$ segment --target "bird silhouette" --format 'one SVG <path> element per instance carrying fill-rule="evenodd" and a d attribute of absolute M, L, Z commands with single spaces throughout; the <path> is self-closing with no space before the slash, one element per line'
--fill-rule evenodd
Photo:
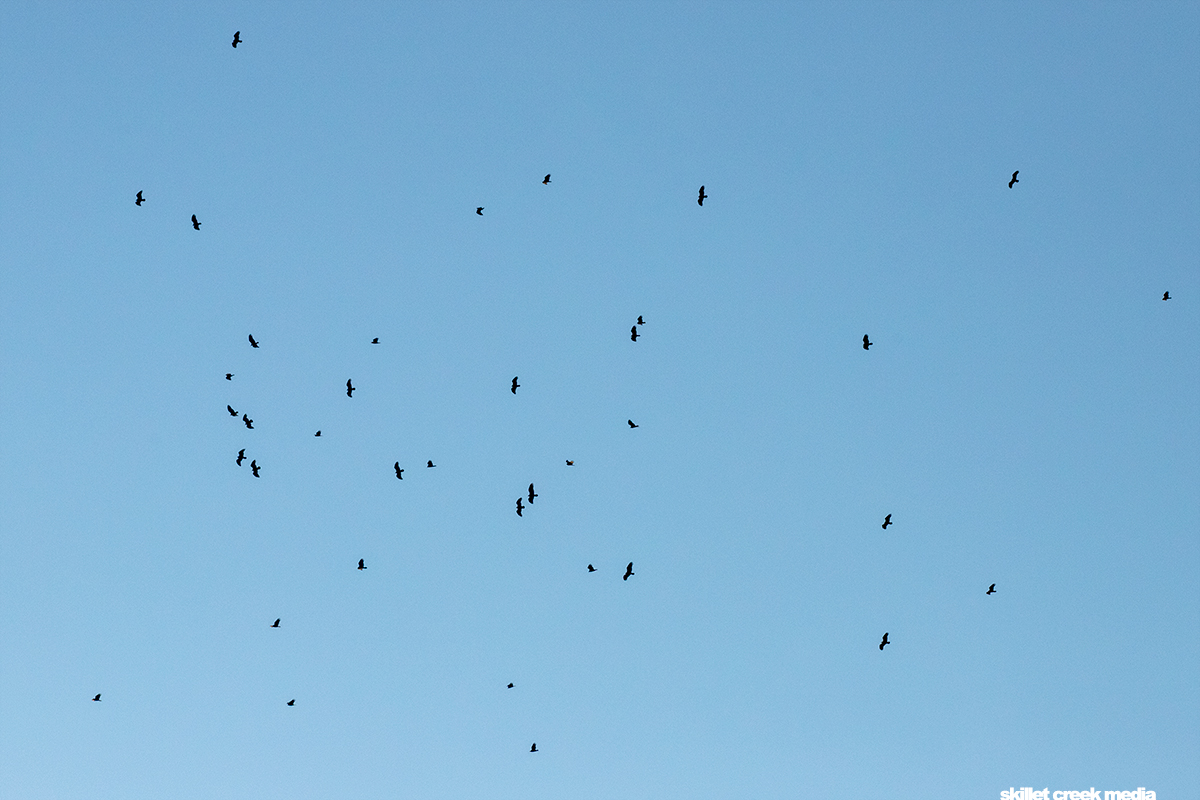
<path fill-rule="evenodd" d="M 589 573 L 595 572 L 597 570 L 596 569 L 592 564 L 588 564 L 587 568 Z"/>
<path fill-rule="evenodd" d="M 244 454 L 246 449 L 242 448 L 244 449 L 239 450 L 238 455 L 236 460 L 236 464 L 240 467 L 245 458 Z"/>
<path fill-rule="evenodd" d="M 551 174 L 546 174 L 542 182 L 544 185 L 548 185 L 551 181 Z"/>
<path fill-rule="evenodd" d="M 372 339 L 371 344 L 376 344 L 376 345 L 380 343 L 378 337 L 376 337 Z"/>
<path fill-rule="evenodd" d="M 508 689 L 514 688 L 514 684 L 510 682 L 510 683 L 507 684 L 507 688 L 510 688 Z"/>
<path fill-rule="evenodd" d="M 255 339 L 252 334 L 248 335 L 248 340 L 251 346 L 256 349 L 259 348 L 259 344 Z"/>
<path fill-rule="evenodd" d="M 99 693 L 92 698 L 92 701 L 96 702 L 100 702 L 101 700 L 101 694 Z"/>
<path fill-rule="evenodd" d="M 242 419 L 247 429 L 253 429 L 253 420 L 249 418 L 246 414 L 242 414 Z"/>
<path fill-rule="evenodd" d="M 476 212 L 476 214 L 482 216 L 484 207 L 477 207 Z"/>
<path fill-rule="evenodd" d="M 235 411 L 231 406 L 227 404 L 227 410 L 230 414 L 231 416 L 235 418 L 238 416 L 238 412 Z"/>
<path fill-rule="evenodd" d="M 1164 292 L 1162 299 L 1164 301 L 1170 300 L 1169 290 L 1168 292 Z"/>
<path fill-rule="evenodd" d="M 236 48 L 242 41 L 240 37 L 240 31 L 235 31 L 234 37 L 232 41 L 232 47 Z"/>
<path fill-rule="evenodd" d="M 296 702 L 294 698 L 286 703 L 287 706 L 294 706 Z"/>
<path fill-rule="evenodd" d="M 519 377 L 515 376 L 512 380 L 511 391 L 515 396 L 517 390 L 521 385 L 517 382 Z"/>
<path fill-rule="evenodd" d="M 637 325 L 643 325 L 645 324 L 642 316 L 640 314 L 637 319 Z"/>
<path fill-rule="evenodd" d="M 538 752 L 537 749 L 536 743 L 531 744 L 531 748 L 530 752 Z"/>
<path fill-rule="evenodd" d="M 631 340 L 635 342 L 637 341 L 639 335 L 637 329 L 636 325 L 631 328 Z"/>
<path fill-rule="evenodd" d="M 398 479 L 402 480 L 402 474 L 404 470 L 399 467 L 398 460 L 394 465 L 395 474 Z"/>
<path fill-rule="evenodd" d="M 705 194 L 705 187 L 702 185 L 699 190 L 698 199 L 698 203 L 701 207 L 703 205 L 703 201 L 709 196 Z"/>
<path fill-rule="evenodd" d="M 1019 171 L 1013 171 L 1011 179 L 1008 186 L 1011 189 L 1015 183 L 1020 182 L 1017 178 Z"/>
<path fill-rule="evenodd" d="M 566 465 L 569 466 L 574 466 L 574 461 L 572 460 L 566 460 Z"/>
<path fill-rule="evenodd" d="M 260 477 L 259 472 L 260 467 L 256 463 L 256 461 L 252 459 L 250 464 L 253 476 L 257 478 Z"/>
<path fill-rule="evenodd" d="M 534 489 L 534 485 L 535 484 L 531 483 L 528 488 L 528 503 L 533 504 L 535 498 L 540 495 L 535 493 Z"/>
<path fill-rule="evenodd" d="M 191 221 L 194 229 L 198 231 L 200 230 L 201 224 L 198 220 L 196 215 L 194 213 L 191 217 Z"/>
<path fill-rule="evenodd" d="M 986 593 L 988 595 L 990 595 L 996 592 L 995 588 L 996 584 L 992 583 Z"/>
<path fill-rule="evenodd" d="M 627 420 L 627 423 L 631 429 L 640 427 L 640 426 L 636 424 L 630 419 L 631 420 Z"/>
<path fill-rule="evenodd" d="M 889 525 L 892 524 L 891 519 L 892 514 L 887 514 L 883 523 L 881 527 L 886 530 Z"/>
<path fill-rule="evenodd" d="M 431 461 L 433 460 L 427 460 L 427 468 L 433 468 L 437 466 Z"/>
<path fill-rule="evenodd" d="M 888 634 L 889 633 L 885 632 L 879 645 L 879 649 L 882 651 L 886 645 L 890 643 L 888 639 Z"/>
<path fill-rule="evenodd" d="M 352 385 L 351 379 L 348 379 L 346 383 L 347 391 L 346 389 L 347 396 L 352 398 L 353 392 L 356 389 Z"/>
<path fill-rule="evenodd" d="M 274 622 L 270 627 L 273 628 L 280 628 L 281 618 L 277 618 Z"/>
<path fill-rule="evenodd" d="M 874 343 L 869 341 L 869 338 L 867 334 L 864 334 L 863 339 L 863 350 L 869 350 L 869 347 Z"/>
<path fill-rule="evenodd" d="M 234 375 L 233 373 L 226 373 L 225 378 L 227 380 L 231 380 Z"/>
<path fill-rule="evenodd" d="M 143 196 L 143 191 L 139 190 L 136 196 L 135 205 L 140 206 L 145 200 Z"/>
<path fill-rule="evenodd" d="M 629 562 L 625 573 L 623 576 L 623 580 L 627 580 L 630 576 L 634 575 L 633 568 L 633 562 Z"/>
<path fill-rule="evenodd" d="M 321 430 L 319 430 L 313 435 L 316 437 L 321 437 L 322 433 Z"/>
<path fill-rule="evenodd" d="M 360 558 L 358 562 L 357 569 L 361 571 L 366 569 L 365 560 Z"/>
<path fill-rule="evenodd" d="M 522 498 L 518 496 L 516 503 L 516 511 L 517 515 L 523 517 L 523 513 L 524 507 Z"/>

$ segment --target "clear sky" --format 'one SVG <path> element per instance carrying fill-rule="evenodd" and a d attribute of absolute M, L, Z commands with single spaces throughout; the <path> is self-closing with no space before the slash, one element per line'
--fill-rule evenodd
<path fill-rule="evenodd" d="M 1200 361 L 1200 4 L 248 4 L 0 4 L 0 798 L 47 798 L 993 798 L 1011 786 L 1155 790 L 1161 798 L 1200 797 Z M 532 480 L 540 497 L 518 518 L 514 503 Z"/>

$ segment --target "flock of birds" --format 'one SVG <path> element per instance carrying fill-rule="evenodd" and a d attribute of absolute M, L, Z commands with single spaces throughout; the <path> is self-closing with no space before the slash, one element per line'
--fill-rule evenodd
<path fill-rule="evenodd" d="M 526 492 L 516 499 L 516 514 L 521 517 L 538 496 L 534 484 L 530 483 Z M 646 325 L 643 316 L 639 315 L 630 331 L 630 338 L 635 344 L 641 336 L 638 327 Z M 696 202 L 702 207 L 709 196 L 706 192 L 705 185 L 700 185 Z M 261 467 L 253 457 L 249 463 L 254 478 L 260 478 Z M 248 430 L 254 430 L 253 419 L 243 412 L 240 419 Z M 627 564 L 622 580 L 626 581 L 635 574 L 632 561 Z M 404 470 L 398 461 L 392 465 L 396 478 L 402 481 Z M 881 652 L 890 643 L 889 633 L 885 631 L 878 646 Z M 346 380 L 346 396 L 352 398 L 356 390 L 350 378 Z M 515 396 L 520 387 L 518 375 L 511 380 L 510 392 Z M 869 351 L 873 343 L 867 333 L 862 336 L 862 348 Z M 893 524 L 892 513 L 887 513 L 881 526 L 885 531 Z M 235 462 L 239 468 L 246 459 L 245 448 L 239 450 Z M 135 204 L 139 207 L 147 201 L 141 189 L 136 193 Z M 1014 171 L 1008 183 L 1010 189 L 1020 182 L 1018 178 L 1019 171 Z M 193 230 L 199 231 L 202 224 L 194 213 L 191 218 Z M 256 350 L 261 346 L 251 333 L 248 337 L 249 345 Z M 243 41 L 238 30 L 232 41 L 232 47 L 236 48 Z M 367 569 L 365 559 L 359 558 L 356 570 L 363 571 Z M 985 594 L 989 596 L 996 593 L 996 583 L 991 583 Z M 236 419 L 239 415 L 231 405 L 227 405 L 228 413 Z M 551 174 L 546 174 L 540 183 L 548 186 L 551 182 Z M 268 627 L 280 628 L 282 618 L 278 618 Z M 587 564 L 587 573 L 594 573 L 598 569 L 592 564 Z M 626 423 L 631 430 L 640 426 L 630 419 Z M 485 207 L 481 206 L 474 209 L 477 215 L 482 216 Z M 1169 291 L 1163 293 L 1162 301 L 1171 300 Z M 436 468 L 433 460 L 427 460 L 426 468 Z M 529 752 L 538 752 L 537 743 L 532 743 Z M 225 380 L 232 381 L 234 373 L 225 373 Z M 97 693 L 91 700 L 98 703 L 101 699 L 101 694 Z M 380 345 L 380 340 L 376 336 L 369 344 Z M 294 698 L 286 702 L 286 706 L 294 706 L 296 702 Z M 566 460 L 566 467 L 574 466 L 574 460 Z M 506 688 L 513 689 L 516 685 L 510 681 Z M 321 437 L 321 430 L 317 430 L 314 436 Z"/>

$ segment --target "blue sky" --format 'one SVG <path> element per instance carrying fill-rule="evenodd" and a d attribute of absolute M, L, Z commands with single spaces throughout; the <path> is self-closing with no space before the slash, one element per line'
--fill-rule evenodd
<path fill-rule="evenodd" d="M 1011 786 L 1156 790 L 1160 797 L 1193 797 L 1200 782 L 1200 648 L 1197 312 L 1200 301 L 1200 5 L 767 4 L 173 5 L 5 4 L 0 21 L 0 461 L 0 795 L 17 798 L 461 798 L 992 797 Z M 518 519 L 513 504 L 532 480 L 540 496 Z M 263 467 L 259 480 L 233 462 L 241 447 Z M 253 432 L 228 416 L 226 404 L 255 419 Z"/>

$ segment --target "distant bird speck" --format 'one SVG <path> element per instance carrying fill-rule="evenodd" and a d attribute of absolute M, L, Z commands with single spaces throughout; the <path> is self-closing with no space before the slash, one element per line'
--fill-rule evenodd
<path fill-rule="evenodd" d="M 270 627 L 273 628 L 280 628 L 281 618 L 277 618 L 272 624 Z"/>
<path fill-rule="evenodd" d="M 296 702 L 294 698 L 286 703 L 287 706 L 294 706 Z"/>
<path fill-rule="evenodd" d="M 232 416 L 235 418 L 238 416 L 238 412 L 237 412 L 229 405 L 227 405 L 227 410 L 230 414 Z"/>
<path fill-rule="evenodd" d="M 234 375 L 233 373 L 226 373 L 225 378 L 227 380 L 231 380 Z"/>
<path fill-rule="evenodd" d="M 1170 300 L 1171 298 L 1169 294 L 1169 290 L 1168 292 L 1164 292 L 1162 299 L 1164 301 Z"/>
<path fill-rule="evenodd" d="M 537 749 L 536 743 L 531 744 L 531 748 L 530 752 L 538 752 Z"/>
<path fill-rule="evenodd" d="M 528 489 L 528 500 L 529 504 L 533 504 L 535 498 L 540 495 L 535 493 L 534 488 L 534 484 L 530 483 Z"/>
<path fill-rule="evenodd" d="M 246 414 L 242 414 L 242 419 L 247 429 L 253 429 L 253 420 L 249 418 Z"/>
<path fill-rule="evenodd" d="M 431 461 L 433 460 L 427 460 L 427 468 L 433 468 L 437 466 Z"/>
<path fill-rule="evenodd" d="M 709 196 L 705 194 L 705 187 L 702 185 L 699 190 L 698 199 L 698 205 L 702 206 L 705 199 Z"/>
<path fill-rule="evenodd" d="M 191 220 L 194 230 L 200 231 L 201 224 L 198 220 L 196 215 L 194 213 L 191 217 Z"/>
<path fill-rule="evenodd" d="M 517 390 L 521 385 L 517 382 L 519 378 L 515 376 L 512 380 L 511 391 L 515 396 Z"/>
<path fill-rule="evenodd" d="M 240 37 L 240 31 L 235 31 L 234 37 L 232 41 L 232 47 L 236 48 L 242 41 Z"/>
<path fill-rule="evenodd" d="M 1017 177 L 1019 170 L 1013 172 L 1010 180 L 1008 186 L 1011 189 L 1015 183 L 1019 182 Z"/>
<path fill-rule="evenodd" d="M 587 564 L 587 569 L 589 573 L 592 573 L 596 571 L 596 568 L 591 564 Z"/>
<path fill-rule="evenodd" d="M 642 316 L 640 314 L 637 319 L 637 325 L 643 325 L 645 324 Z"/>
<path fill-rule="evenodd" d="M 255 339 L 252 334 L 248 335 L 248 340 L 251 346 L 256 349 L 259 348 L 259 344 Z"/>
<path fill-rule="evenodd" d="M 475 214 L 482 216 L 483 214 L 484 207 L 477 207 Z"/>
<path fill-rule="evenodd" d="M 514 688 L 514 684 L 510 682 L 510 683 L 507 684 L 507 688 L 510 688 L 508 689 Z"/>
<path fill-rule="evenodd" d="M 869 350 L 869 347 L 874 343 L 870 341 L 868 335 L 864 333 L 863 340 L 863 350 Z"/>
<path fill-rule="evenodd" d="M 636 424 L 630 419 L 631 420 L 627 420 L 627 423 L 631 429 L 640 427 L 640 426 Z"/>
<path fill-rule="evenodd" d="M 542 182 L 545 186 L 551 183 L 551 176 L 550 174 L 546 174 Z"/>
<path fill-rule="evenodd" d="M 523 502 L 523 498 L 518 497 L 516 501 L 516 511 L 517 515 L 523 517 L 523 513 L 524 507 Z"/>
<path fill-rule="evenodd" d="M 623 576 L 623 580 L 628 580 L 628 578 L 634 575 L 633 568 L 633 562 L 629 562 L 625 573 Z"/>
<path fill-rule="evenodd" d="M 245 459 L 245 448 L 239 450 L 238 455 L 236 460 L 236 464 L 240 467 Z"/>
<path fill-rule="evenodd" d="M 886 631 L 878 648 L 882 651 L 886 645 L 890 643 L 888 639 L 888 634 Z"/>
<path fill-rule="evenodd" d="M 571 460 L 566 460 L 566 466 L 574 466 L 575 461 Z"/>
<path fill-rule="evenodd" d="M 636 325 L 631 328 L 631 340 L 636 342 L 639 336 Z"/>
<path fill-rule="evenodd" d="M 100 702 L 101 700 L 101 694 L 99 693 L 92 698 L 93 703 L 94 702 Z"/>
<path fill-rule="evenodd" d="M 996 584 L 992 583 L 986 593 L 988 595 L 990 595 L 996 592 L 995 588 Z"/>
<path fill-rule="evenodd" d="M 346 390 L 347 396 L 352 398 L 355 387 L 353 387 L 351 379 L 348 379 L 346 383 Z"/>
<path fill-rule="evenodd" d="M 372 339 L 371 344 L 375 344 L 376 345 L 380 343 L 378 337 L 376 337 Z"/>
<path fill-rule="evenodd" d="M 883 523 L 881 527 L 886 530 L 891 523 L 892 525 L 891 518 L 892 514 L 887 514 Z"/>
<path fill-rule="evenodd" d="M 322 433 L 321 430 L 318 430 L 314 435 L 314 437 L 321 437 Z"/>
<path fill-rule="evenodd" d="M 366 569 L 365 562 L 365 560 L 360 558 L 358 562 L 358 564 L 357 569 L 361 571 Z"/>
<path fill-rule="evenodd" d="M 135 205 L 139 206 L 142 205 L 145 200 L 143 196 L 143 193 L 140 189 L 137 193 L 135 201 Z"/>
<path fill-rule="evenodd" d="M 260 477 L 259 473 L 260 467 L 257 465 L 255 460 L 251 460 L 251 464 L 250 464 L 253 476 L 257 478 Z"/>
<path fill-rule="evenodd" d="M 402 480 L 402 474 L 404 470 L 399 467 L 398 460 L 394 465 L 395 474 L 398 479 Z"/>

